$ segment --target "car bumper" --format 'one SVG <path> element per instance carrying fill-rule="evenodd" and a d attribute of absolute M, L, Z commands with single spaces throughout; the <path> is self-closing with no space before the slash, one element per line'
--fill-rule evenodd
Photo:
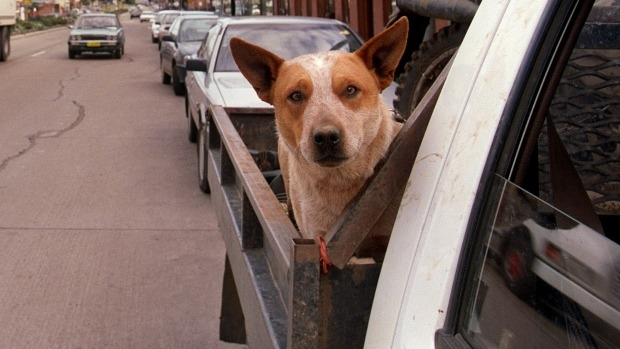
<path fill-rule="evenodd" d="M 68 46 L 71 51 L 79 53 L 80 52 L 112 52 L 116 51 L 121 48 L 122 44 L 121 42 L 113 41 L 69 41 Z"/>

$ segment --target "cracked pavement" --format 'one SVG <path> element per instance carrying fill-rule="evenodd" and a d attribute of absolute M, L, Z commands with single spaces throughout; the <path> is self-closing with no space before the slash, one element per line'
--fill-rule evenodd
<path fill-rule="evenodd" d="M 200 192 L 197 185 L 195 145 L 188 142 L 182 98 L 175 96 L 170 86 L 161 85 L 157 47 L 151 43 L 146 24 L 122 17 L 128 40 L 125 56 L 119 60 L 106 57 L 80 57 L 68 60 L 66 42 L 68 32 L 66 28 L 12 40 L 12 56 L 0 66 L 0 251 L 0 348 L 240 348 L 218 340 L 221 285 L 225 253 L 209 197 Z"/>

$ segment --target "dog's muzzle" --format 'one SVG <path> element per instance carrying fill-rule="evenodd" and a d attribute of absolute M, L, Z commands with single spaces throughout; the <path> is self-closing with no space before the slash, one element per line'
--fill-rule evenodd
<path fill-rule="evenodd" d="M 315 162 L 322 166 L 331 167 L 335 167 L 341 164 L 347 160 L 347 158 L 342 150 L 342 140 L 343 136 L 338 128 L 332 127 L 324 127 L 314 132 L 312 136 L 312 140 L 315 147 Z"/>

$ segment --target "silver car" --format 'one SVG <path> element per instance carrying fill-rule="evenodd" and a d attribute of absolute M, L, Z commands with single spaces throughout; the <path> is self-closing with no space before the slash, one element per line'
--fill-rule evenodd
<path fill-rule="evenodd" d="M 157 13 L 151 21 L 150 29 L 151 33 L 151 42 L 154 43 L 158 43 L 159 41 L 159 33 L 161 25 L 162 20 L 166 15 L 171 14 L 179 13 L 182 11 L 178 10 L 164 10 L 157 12 Z"/>
<path fill-rule="evenodd" d="M 125 38 L 123 29 L 116 15 L 115 14 L 94 13 L 90 14 L 82 14 L 76 21 L 75 26 L 70 26 L 71 30 L 68 41 L 68 55 L 70 59 L 74 59 L 78 55 L 85 53 L 98 53 L 103 52 L 113 54 L 115 58 L 120 59 L 124 52 Z"/>
<path fill-rule="evenodd" d="M 198 50 L 208 31 L 218 18 L 216 15 L 189 15 L 177 17 L 170 27 L 169 32 L 162 37 L 162 44 L 160 52 L 160 65 L 163 85 L 172 83 L 175 94 L 180 96 L 185 94 L 185 78 L 186 74 L 185 65 L 185 60 L 195 54 Z"/>

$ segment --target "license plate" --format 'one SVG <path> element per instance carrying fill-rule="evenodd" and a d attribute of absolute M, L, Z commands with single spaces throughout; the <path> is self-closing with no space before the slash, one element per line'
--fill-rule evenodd
<path fill-rule="evenodd" d="M 101 43 L 99 42 L 87 42 L 87 47 L 100 47 L 101 45 Z"/>

